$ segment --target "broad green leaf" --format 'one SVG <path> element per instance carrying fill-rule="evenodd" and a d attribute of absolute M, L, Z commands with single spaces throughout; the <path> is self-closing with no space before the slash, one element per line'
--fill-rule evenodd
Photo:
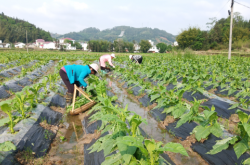
<path fill-rule="evenodd" d="M 186 156 L 189 156 L 185 149 L 181 144 L 177 143 L 174 143 L 170 142 L 168 143 L 163 147 L 159 148 L 158 151 L 168 151 L 176 153 L 179 153 Z"/>
<path fill-rule="evenodd" d="M 3 143 L 0 143 L 0 151 L 5 151 L 16 150 L 16 146 L 11 142 L 9 141 L 7 141 Z"/>
<path fill-rule="evenodd" d="M 145 145 L 150 154 L 154 153 L 153 152 L 156 148 L 156 144 L 150 140 L 145 140 Z"/>
<path fill-rule="evenodd" d="M 246 144 L 243 140 L 235 144 L 233 148 L 234 148 L 235 153 L 237 157 L 238 160 L 242 154 L 246 152 L 248 148 L 248 144 L 247 143 Z"/>
<path fill-rule="evenodd" d="M 211 125 L 210 132 L 217 137 L 220 137 L 222 135 L 223 131 L 221 128 L 220 124 L 216 122 L 212 127 Z"/>
<path fill-rule="evenodd" d="M 9 117 L 7 117 L 0 120 L 0 127 L 6 124 L 10 121 Z"/>
<path fill-rule="evenodd" d="M 179 103 L 179 107 L 178 105 L 174 110 L 173 112 L 172 110 L 172 114 L 176 120 L 177 117 L 178 118 L 184 114 L 187 109 L 186 107 L 180 104 Z"/>
<path fill-rule="evenodd" d="M 245 113 L 240 110 L 237 110 L 237 113 L 241 122 L 243 123 L 247 123 L 249 119 L 249 116 Z"/>
<path fill-rule="evenodd" d="M 243 123 L 243 126 L 249 137 L 250 137 L 250 124 L 248 123 Z"/>
<path fill-rule="evenodd" d="M 232 109 L 236 108 L 241 105 L 239 104 L 241 103 L 236 103 L 232 105 L 229 109 L 229 110 Z"/>
<path fill-rule="evenodd" d="M 199 141 L 202 139 L 208 138 L 207 137 L 211 132 L 210 131 L 210 127 L 208 126 L 204 127 L 200 125 L 195 128 L 194 129 L 196 139 Z"/>
<path fill-rule="evenodd" d="M 151 95 L 151 99 L 150 102 L 154 101 L 155 99 L 160 98 L 160 94 L 154 94 L 156 95 Z"/>
<path fill-rule="evenodd" d="M 221 140 L 216 141 L 216 143 L 213 147 L 213 149 L 206 153 L 209 154 L 213 155 L 218 153 L 222 151 L 223 150 L 227 149 L 229 146 L 229 144 L 233 144 L 239 139 L 236 137 L 231 137 Z"/>
<path fill-rule="evenodd" d="M 250 158 L 246 159 L 243 163 L 245 165 L 249 165 L 250 163 Z"/>
<path fill-rule="evenodd" d="M 122 157 L 120 153 L 119 152 L 115 154 L 113 154 L 110 156 L 106 157 L 104 162 L 102 162 L 102 165 L 118 165 L 123 164 Z"/>

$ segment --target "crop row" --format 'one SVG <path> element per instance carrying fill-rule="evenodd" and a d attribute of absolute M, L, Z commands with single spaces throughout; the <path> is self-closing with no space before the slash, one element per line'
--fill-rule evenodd
<path fill-rule="evenodd" d="M 176 128 L 180 127 L 188 121 L 195 121 L 195 123 L 199 123 L 199 125 L 195 124 L 197 125 L 190 131 L 194 133 L 197 140 L 199 141 L 208 137 L 210 133 L 211 133 L 218 137 L 222 136 L 223 130 L 221 125 L 217 121 L 217 113 L 214 107 L 212 106 L 203 110 L 203 113 L 199 113 L 199 106 L 201 101 L 194 100 L 193 104 L 187 106 L 186 102 L 182 102 L 182 96 L 186 89 L 181 89 L 175 88 L 169 91 L 167 89 L 164 85 L 163 87 L 164 82 L 159 81 L 158 86 L 160 88 L 152 88 L 149 84 L 144 82 L 144 81 L 139 79 L 140 75 L 134 75 L 135 70 L 134 68 L 137 66 L 133 66 L 133 71 L 129 71 L 126 69 L 121 69 L 117 68 L 115 72 L 120 72 L 124 80 L 126 80 L 128 85 L 135 84 L 139 85 L 144 89 L 150 87 L 148 94 L 151 98 L 150 102 L 155 100 L 159 105 L 154 109 L 162 109 L 161 112 L 168 114 L 170 113 L 175 119 L 180 119 L 176 124 Z M 223 140 L 223 145 L 228 147 L 229 141 L 232 139 L 234 139 L 236 154 L 238 158 L 247 150 L 241 148 L 237 148 L 244 138 L 248 138 L 248 134 L 240 135 L 228 138 L 225 140 Z M 210 154 L 214 154 L 219 152 L 222 150 L 216 150 L 216 147 L 221 147 L 221 145 L 215 145 L 215 149 L 210 152 Z M 243 121 L 239 121 L 238 126 L 241 132 L 245 132 L 246 128 L 242 128 L 240 127 Z M 241 111 L 237 111 L 238 114 L 246 114 Z M 141 72 L 143 68 L 138 68 Z"/>
<path fill-rule="evenodd" d="M 33 131 L 34 132 L 39 131 L 36 133 L 42 133 L 49 137 L 49 135 L 46 135 L 46 130 L 41 130 L 33 123 L 37 121 L 31 121 L 35 118 L 41 120 L 42 112 L 44 117 L 49 118 L 48 120 L 52 120 L 54 116 L 52 115 L 52 111 L 44 109 L 45 106 L 39 105 L 44 102 L 50 102 L 49 100 L 53 101 L 53 97 L 54 93 L 53 91 L 58 91 L 58 88 L 55 83 L 59 81 L 60 75 L 59 77 L 58 69 L 65 65 L 67 61 L 61 61 L 55 68 L 55 72 L 52 74 L 50 74 L 38 83 L 32 86 L 23 88 L 24 89 L 20 92 L 15 93 L 15 98 L 0 102 L 0 106 L 2 111 L 9 116 L 0 120 L 1 131 L 0 140 L 0 150 L 1 154 L 6 156 L 10 153 L 6 151 L 8 151 L 17 149 L 16 146 L 20 149 L 20 145 L 23 146 L 21 143 L 32 137 L 26 137 L 26 140 L 21 140 L 25 136 L 29 134 Z M 39 144 L 35 142 L 35 150 L 38 150 L 37 146 L 41 147 L 40 149 L 44 147 L 48 149 L 49 145 L 41 146 L 41 143 L 44 143 L 50 139 L 44 140 L 40 138 L 45 138 L 44 137 L 37 137 L 39 139 L 32 139 L 35 140 L 42 140 Z M 45 155 L 39 152 L 45 151 L 37 151 L 36 155 Z M 45 115 L 51 113 L 52 116 L 47 116 Z M 6 130 L 6 124 L 9 127 Z M 1 158 L 1 162 L 5 157 Z M 32 128 L 36 126 L 36 129 Z M 47 134 L 49 133 L 47 130 Z"/>

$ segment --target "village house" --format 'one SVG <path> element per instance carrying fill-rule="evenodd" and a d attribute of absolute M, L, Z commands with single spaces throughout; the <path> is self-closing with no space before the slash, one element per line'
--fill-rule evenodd
<path fill-rule="evenodd" d="M 140 46 L 138 44 L 134 44 L 134 53 L 138 53 L 140 50 Z"/>
<path fill-rule="evenodd" d="M 59 39 L 59 44 L 65 46 L 66 48 L 66 50 L 76 50 L 76 47 L 72 46 L 71 43 L 64 43 L 65 39 L 66 40 L 72 41 L 73 44 L 75 44 L 75 40 L 74 40 L 70 38 L 61 38 L 63 39 Z"/>
<path fill-rule="evenodd" d="M 45 42 L 45 40 L 41 39 L 37 39 L 36 42 L 36 46 L 39 47 L 41 46 L 39 45 L 43 45 Z"/>
<path fill-rule="evenodd" d="M 55 42 L 53 42 L 47 41 L 49 42 L 44 42 L 44 44 L 40 46 L 40 48 L 47 49 L 56 49 L 56 45 Z"/>
<path fill-rule="evenodd" d="M 58 41 L 60 42 L 58 43 L 63 44 L 65 40 L 68 40 L 73 42 L 73 44 L 75 44 L 75 40 L 74 40 L 70 38 L 63 38 Z"/>
<path fill-rule="evenodd" d="M 154 46 L 154 42 L 150 40 L 148 40 L 150 43 L 152 47 L 147 51 L 150 53 L 159 53 L 159 51 L 156 46 L 155 44 Z"/>
<path fill-rule="evenodd" d="M 2 43 L 2 40 L 0 40 L 0 48 L 10 48 L 12 46 L 8 43 Z"/>
<path fill-rule="evenodd" d="M 80 42 L 81 45 L 83 50 L 86 51 L 88 51 L 88 43 L 86 42 L 82 43 L 84 42 Z"/>
<path fill-rule="evenodd" d="M 24 48 L 25 46 L 25 44 L 21 42 L 17 42 L 17 44 L 16 42 L 14 46 L 16 47 L 14 48 Z"/>

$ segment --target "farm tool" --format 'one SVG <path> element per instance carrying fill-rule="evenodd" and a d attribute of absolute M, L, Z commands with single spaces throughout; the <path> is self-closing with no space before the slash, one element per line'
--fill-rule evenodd
<path fill-rule="evenodd" d="M 89 95 L 81 89 L 75 85 L 74 86 L 73 101 L 72 106 L 72 110 L 70 112 L 71 115 L 76 115 L 87 110 L 95 105 L 96 103 L 95 101 L 91 100 Z M 78 91 L 86 98 L 90 101 L 90 102 L 76 109 L 74 109 L 75 107 L 75 100 L 77 91 Z"/>

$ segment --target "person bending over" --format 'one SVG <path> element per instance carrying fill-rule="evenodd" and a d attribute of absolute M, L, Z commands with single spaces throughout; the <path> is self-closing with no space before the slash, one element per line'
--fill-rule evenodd
<path fill-rule="evenodd" d="M 68 88 L 68 92 L 66 94 L 66 101 L 69 105 L 70 104 L 72 103 L 74 88 L 74 84 L 75 84 L 79 87 L 87 87 L 87 83 L 84 80 L 85 78 L 89 76 L 89 74 L 95 74 L 98 72 L 99 68 L 99 66 L 98 65 L 93 63 L 94 64 L 88 65 L 84 65 L 86 66 L 80 65 L 68 65 L 64 66 L 60 69 L 59 73 L 63 81 L 67 87 Z"/>
<path fill-rule="evenodd" d="M 115 67 L 112 63 L 112 59 L 115 58 L 115 54 L 110 54 L 112 55 L 105 55 L 101 56 L 99 60 L 100 64 L 101 71 L 102 70 L 106 70 L 104 69 L 110 70 L 110 68 L 106 67 L 106 64 L 104 63 L 108 62 L 114 69 Z"/>
<path fill-rule="evenodd" d="M 140 64 L 142 63 L 143 57 L 140 55 L 129 55 L 129 59 L 133 61 L 131 62 L 134 62 Z"/>

